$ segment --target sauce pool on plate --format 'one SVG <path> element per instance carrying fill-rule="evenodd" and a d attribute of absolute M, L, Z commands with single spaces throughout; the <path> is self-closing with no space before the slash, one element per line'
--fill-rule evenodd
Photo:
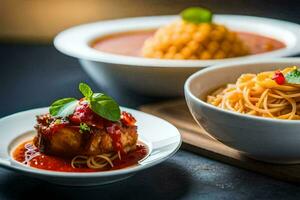
<path fill-rule="evenodd" d="M 141 31 L 128 32 L 113 34 L 99 38 L 92 42 L 91 47 L 95 49 L 103 52 L 129 56 L 142 57 L 141 51 L 144 43 L 146 39 L 153 36 L 156 30 L 145 30 Z M 243 32 L 236 32 L 239 38 L 248 46 L 250 50 L 250 54 L 258 54 L 276 50 L 286 47 L 284 46 L 286 45 L 282 42 L 272 38 L 256 34 Z"/>
<path fill-rule="evenodd" d="M 141 51 L 143 44 L 146 39 L 150 37 L 154 34 L 155 30 L 150 30 L 146 31 L 143 31 L 129 32 L 114 34 L 101 38 L 98 39 L 92 43 L 92 47 L 100 51 L 117 54 L 129 56 L 142 56 Z"/>
<path fill-rule="evenodd" d="M 136 149 L 124 155 L 122 155 L 122 159 L 116 159 L 112 161 L 114 166 L 112 167 L 108 166 L 102 169 L 92 169 L 87 167 L 73 168 L 71 164 L 72 159 L 43 154 L 34 146 L 32 141 L 28 141 L 21 144 L 14 150 L 13 154 L 13 158 L 17 161 L 31 167 L 46 170 L 65 172 L 94 172 L 114 170 L 126 168 L 132 166 L 137 165 L 139 161 L 146 157 L 148 153 L 148 149 L 144 144 L 140 143 L 137 144 Z"/>
<path fill-rule="evenodd" d="M 253 34 L 251 33 L 241 32 L 237 32 L 239 38 L 243 41 L 249 46 L 251 54 L 258 54 L 276 50 L 283 48 L 286 46 L 283 42 L 277 40 L 272 38 L 260 35 Z"/>

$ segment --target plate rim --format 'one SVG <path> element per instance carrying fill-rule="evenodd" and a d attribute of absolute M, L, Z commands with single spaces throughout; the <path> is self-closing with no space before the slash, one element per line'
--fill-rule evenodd
<path fill-rule="evenodd" d="M 165 68 L 173 67 L 177 68 L 184 67 L 188 68 L 203 67 L 215 64 L 244 60 L 253 60 L 288 56 L 297 55 L 300 51 L 300 25 L 292 22 L 282 20 L 252 16 L 242 15 L 221 15 L 217 14 L 213 16 L 217 19 L 227 18 L 229 22 L 231 18 L 232 20 L 256 21 L 268 25 L 289 33 L 292 34 L 295 39 L 294 43 L 291 47 L 260 54 L 245 56 L 241 57 L 213 60 L 176 60 L 140 58 L 138 57 L 128 56 L 106 53 L 96 50 L 89 46 L 90 41 L 102 35 L 101 34 L 91 33 L 85 30 L 95 29 L 96 27 L 100 30 L 102 28 L 112 26 L 113 23 L 124 23 L 131 24 L 137 22 L 141 23 L 141 21 L 145 24 L 154 24 L 159 22 L 178 18 L 179 17 L 176 15 L 152 16 L 144 17 L 125 18 L 112 20 L 107 20 L 75 26 L 61 32 L 54 38 L 54 45 L 61 53 L 80 59 L 99 62 L 103 63 L 116 64 L 144 67 L 167 67 Z M 76 38 L 75 42 L 67 39 L 69 38 Z M 108 34 L 119 31 L 108 31 Z M 134 30 L 138 30 L 142 28 L 131 29 Z M 150 21 L 154 19 L 154 22 Z"/>

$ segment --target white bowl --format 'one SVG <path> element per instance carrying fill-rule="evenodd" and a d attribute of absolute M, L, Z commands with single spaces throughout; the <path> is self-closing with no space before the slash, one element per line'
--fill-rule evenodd
<path fill-rule="evenodd" d="M 277 163 L 300 163 L 300 120 L 282 120 L 266 118 L 242 114 L 235 112 L 221 109 L 205 102 L 208 93 L 215 89 L 228 83 L 235 82 L 238 77 L 243 73 L 256 73 L 270 70 L 274 70 L 288 66 L 295 65 L 300 66 L 300 58 L 282 58 L 263 61 L 238 62 L 229 64 L 225 64 L 210 68 L 205 69 L 198 72 L 189 77 L 185 84 L 185 95 L 188 106 L 195 120 L 213 137 L 226 145 L 236 149 L 249 156 L 256 159 L 268 162 Z"/>
<path fill-rule="evenodd" d="M 126 108 L 121 109 L 132 113 L 137 120 L 139 139 L 149 147 L 149 153 L 147 157 L 141 161 L 140 161 L 138 165 L 118 170 L 99 172 L 84 172 L 86 173 L 62 172 L 50 171 L 29 167 L 14 160 L 11 155 L 16 146 L 22 142 L 32 139 L 36 133 L 34 129 L 36 115 L 42 114 L 48 112 L 48 108 L 42 108 L 40 109 L 35 109 L 22 112 L 11 115 L 4 118 L 0 119 L 0 128 L 1 132 L 0 137 L 0 167 L 3 167 L 13 171 L 48 181 L 57 184 L 77 186 L 86 186 L 107 184 L 128 178 L 137 172 L 158 164 L 173 155 L 179 148 L 181 144 L 181 139 L 180 134 L 174 126 L 163 120 L 154 116 L 138 111 Z"/>
<path fill-rule="evenodd" d="M 102 36 L 114 33 L 136 30 L 154 29 L 169 23 L 177 17 L 175 16 L 162 16 L 131 18 L 99 22 L 74 27 L 64 31 L 57 35 L 54 41 L 55 47 L 64 54 L 78 58 L 83 68 L 91 77 L 95 82 L 105 90 L 111 89 L 120 91 L 125 90 L 145 95 L 158 96 L 177 96 L 183 94 L 183 84 L 187 77 L 198 70 L 213 64 L 236 61 L 264 59 L 268 58 L 290 56 L 300 53 L 300 26 L 293 23 L 278 20 L 256 17 L 232 15 L 214 15 L 214 21 L 221 24 L 224 24 L 233 30 L 254 33 L 274 38 L 283 42 L 286 44 L 286 48 L 261 54 L 235 58 L 214 60 L 167 60 L 125 56 L 101 52 L 90 47 L 91 41 Z"/>

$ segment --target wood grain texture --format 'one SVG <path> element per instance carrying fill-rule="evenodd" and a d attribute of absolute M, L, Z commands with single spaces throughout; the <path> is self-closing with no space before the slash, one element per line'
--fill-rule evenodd
<path fill-rule="evenodd" d="M 185 149 L 210 158 L 236 166 L 261 173 L 282 180 L 294 182 L 300 182 L 300 165 L 286 165 L 272 164 L 254 160 L 245 156 L 236 150 L 226 146 L 210 136 L 204 129 L 195 122 L 190 113 L 184 100 L 182 99 L 160 103 L 141 106 L 139 110 L 155 115 L 164 119 L 175 125 L 179 130 L 182 136 L 183 142 L 183 148 Z"/>

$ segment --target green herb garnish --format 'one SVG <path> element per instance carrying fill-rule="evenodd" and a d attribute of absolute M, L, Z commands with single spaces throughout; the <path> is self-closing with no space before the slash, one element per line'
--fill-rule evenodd
<path fill-rule="evenodd" d="M 300 71 L 295 67 L 296 68 L 292 71 L 286 74 L 285 77 L 286 82 L 290 84 L 300 84 Z"/>
<path fill-rule="evenodd" d="M 80 83 L 79 88 L 81 92 L 89 102 L 90 108 L 96 113 L 102 117 L 109 120 L 114 121 L 118 121 L 120 118 L 120 108 L 116 101 L 110 97 L 104 94 L 100 93 L 94 93 L 88 85 L 84 83 Z"/>
<path fill-rule="evenodd" d="M 89 126 L 85 123 L 80 123 L 80 128 L 79 132 L 82 133 L 89 133 L 91 130 Z"/>
<path fill-rule="evenodd" d="M 80 83 L 79 85 L 79 89 L 80 91 L 84 96 L 85 97 L 88 99 L 92 97 L 93 93 L 93 92 L 90 87 L 86 84 L 84 83 Z"/>
<path fill-rule="evenodd" d="M 96 93 L 94 94 L 93 94 L 90 100 L 91 109 L 96 113 L 101 116 L 107 119 L 112 121 L 116 121 L 120 119 L 120 113 L 121 113 L 119 105 L 110 97 L 100 93 Z"/>
<path fill-rule="evenodd" d="M 62 98 L 64 99 L 57 100 L 50 105 L 49 111 L 52 116 L 60 117 L 64 117 L 68 116 L 74 112 L 76 105 L 77 107 L 78 101 L 78 100 L 74 98 Z"/>
<path fill-rule="evenodd" d="M 212 17 L 213 15 L 211 11 L 207 9 L 199 7 L 189 7 L 191 8 L 184 9 L 180 14 L 183 20 L 187 21 L 188 22 L 197 23 L 195 24 L 202 23 L 209 23 L 212 21 Z"/>
<path fill-rule="evenodd" d="M 110 97 L 104 94 L 100 93 L 93 93 L 92 89 L 86 84 L 84 83 L 80 83 L 79 85 L 79 89 L 80 91 L 88 102 L 89 106 L 92 110 L 94 112 L 102 117 L 111 121 L 118 121 L 120 118 L 120 108 L 116 101 Z M 78 100 L 74 98 L 65 98 L 56 101 L 51 105 L 49 111 L 52 116 L 66 117 L 72 114 L 78 104 Z"/>

